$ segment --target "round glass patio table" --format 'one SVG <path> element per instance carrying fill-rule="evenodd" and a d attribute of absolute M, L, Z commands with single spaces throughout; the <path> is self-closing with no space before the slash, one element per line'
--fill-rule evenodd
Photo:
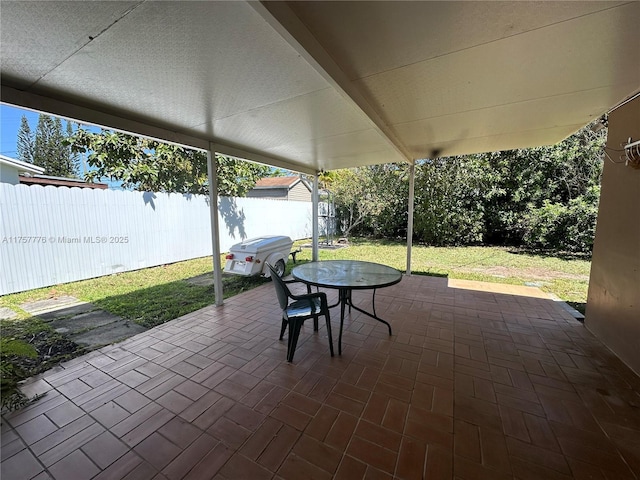
<path fill-rule="evenodd" d="M 377 289 L 397 284 L 401 281 L 403 275 L 397 270 L 388 266 L 371 262 L 352 260 L 331 260 L 307 263 L 294 267 L 291 273 L 294 278 L 308 285 L 339 290 L 339 300 L 334 306 L 340 304 L 341 310 L 338 351 L 341 355 L 341 343 L 344 319 L 345 307 L 349 304 L 349 309 L 353 308 L 388 326 L 389 336 L 393 334 L 389 323 L 376 315 L 375 306 L 375 294 Z M 352 303 L 352 290 L 373 289 L 373 312 L 369 312 L 358 307 Z"/>

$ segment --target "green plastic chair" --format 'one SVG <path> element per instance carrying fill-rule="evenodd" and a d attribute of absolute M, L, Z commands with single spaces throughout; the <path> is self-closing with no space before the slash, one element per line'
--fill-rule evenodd
<path fill-rule="evenodd" d="M 309 293 L 302 295 L 293 295 L 287 286 L 287 283 L 293 283 L 296 281 L 286 281 L 279 277 L 273 266 L 267 264 L 270 271 L 270 276 L 273 282 L 282 312 L 282 325 L 279 339 L 282 340 L 284 335 L 285 330 L 289 329 L 288 340 L 287 361 L 292 363 L 299 336 L 301 327 L 305 320 L 312 318 L 314 319 L 314 331 L 318 331 L 318 318 L 321 314 L 325 317 L 331 356 L 334 357 L 333 343 L 331 329 L 329 309 L 326 294 L 323 292 Z"/>

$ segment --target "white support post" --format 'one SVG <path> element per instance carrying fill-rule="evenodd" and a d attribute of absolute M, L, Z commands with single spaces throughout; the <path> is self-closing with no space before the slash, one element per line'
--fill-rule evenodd
<path fill-rule="evenodd" d="M 312 261 L 319 261 L 318 243 L 319 245 L 319 221 L 318 217 L 319 211 L 319 189 L 318 182 L 319 173 L 317 171 L 313 181 L 312 204 Z"/>
<path fill-rule="evenodd" d="M 408 210 L 407 239 L 407 259 L 406 274 L 411 276 L 411 264 L 412 244 L 413 228 L 414 206 L 414 194 L 415 172 L 415 160 L 413 160 L 410 165 L 409 189 Z"/>
<path fill-rule="evenodd" d="M 210 218 L 213 259 L 214 293 L 216 306 L 221 306 L 223 303 L 223 294 L 221 256 L 219 234 L 218 205 L 218 191 L 217 160 L 213 149 L 213 145 L 210 144 L 210 148 L 207 152 L 207 161 L 209 192 Z"/>

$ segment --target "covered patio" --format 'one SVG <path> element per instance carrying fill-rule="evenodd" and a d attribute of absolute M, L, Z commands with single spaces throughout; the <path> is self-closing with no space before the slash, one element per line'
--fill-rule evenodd
<path fill-rule="evenodd" d="M 1 102 L 115 130 L 137 134 L 208 152 L 216 302 L 222 302 L 222 284 L 220 276 L 215 152 L 312 175 L 316 182 L 321 171 L 394 162 L 408 162 L 412 173 L 418 160 L 553 144 L 608 114 L 608 135 L 585 325 L 634 371 L 640 373 L 640 305 L 637 300 L 640 282 L 640 225 L 637 208 L 640 198 L 640 158 L 629 159 L 630 148 L 640 139 L 640 2 L 540 2 L 356 1 L 119 1 L 115 2 L 3 1 L 0 14 Z M 411 272 L 413 182 L 409 180 L 407 272 Z"/>
<path fill-rule="evenodd" d="M 378 295 L 379 313 L 393 324 L 394 335 L 354 312 L 347 322 L 343 355 L 330 358 L 322 327 L 317 335 L 305 326 L 293 365 L 285 362 L 286 345 L 278 340 L 279 312 L 272 286 L 267 285 L 72 361 L 26 387 L 27 394 L 48 393 L 38 403 L 2 418 L 2 476 L 11 479 L 345 478 L 427 478 L 496 479 L 639 478 L 640 472 L 640 380 L 627 365 L 640 372 L 639 240 L 640 173 L 619 160 L 625 147 L 640 136 L 639 2 L 307 2 L 201 1 L 41 2 L 3 1 L 1 15 L 1 102 L 198 149 L 209 152 L 214 258 L 218 258 L 215 152 L 314 175 L 326 170 L 421 159 L 553 144 L 609 112 L 608 159 L 605 164 L 585 326 L 535 289 L 491 286 L 410 275 Z"/>
<path fill-rule="evenodd" d="M 640 379 L 563 307 L 535 288 L 409 275 L 396 285 L 379 291 L 376 302 L 379 314 L 390 320 L 395 334 L 388 336 L 385 326 L 355 312 L 346 318 L 343 356 L 329 357 L 325 328 L 314 334 L 311 321 L 304 325 L 294 363 L 286 363 L 286 341 L 277 341 L 281 314 L 270 283 L 227 300 L 222 308 L 211 306 L 74 360 L 34 380 L 24 390 L 30 394 L 47 393 L 40 401 L 2 419 L 2 477 L 8 479 L 299 479 L 450 478 L 631 479 L 640 477 Z M 357 304 L 369 305 L 370 295 L 354 294 Z M 332 309 L 334 326 L 339 313 Z"/>

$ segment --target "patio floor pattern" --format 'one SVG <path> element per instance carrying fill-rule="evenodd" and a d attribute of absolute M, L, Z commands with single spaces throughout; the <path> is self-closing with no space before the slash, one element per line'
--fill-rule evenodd
<path fill-rule="evenodd" d="M 23 388 L 27 394 L 47 393 L 40 401 L 2 417 L 2 479 L 222 479 L 504 479 L 634 479 L 640 476 L 640 379 L 559 304 L 533 288 L 449 280 L 445 278 L 412 276 L 376 294 L 377 313 L 391 322 L 394 335 L 389 337 L 385 326 L 355 312 L 346 317 L 342 356 L 330 357 L 322 320 L 317 334 L 309 321 L 304 325 L 293 364 L 286 363 L 286 341 L 278 341 L 280 317 L 273 288 L 270 283 L 228 299 L 222 307 L 207 307 L 116 344 L 75 359 L 35 379 Z M 370 307 L 371 293 L 353 292 L 355 303 Z M 337 353 L 339 309 L 332 309 L 332 322 Z"/>

